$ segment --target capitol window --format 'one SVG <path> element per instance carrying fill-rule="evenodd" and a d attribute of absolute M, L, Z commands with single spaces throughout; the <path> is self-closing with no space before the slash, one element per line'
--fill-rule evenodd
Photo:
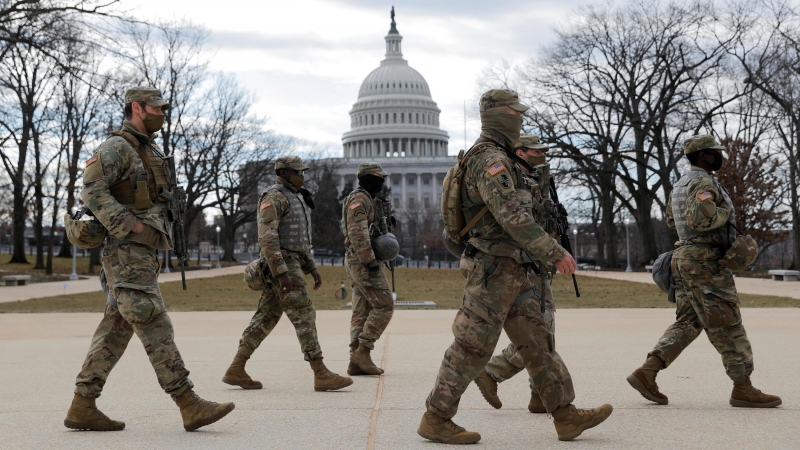
<path fill-rule="evenodd" d="M 408 178 L 407 181 L 407 185 L 411 186 L 415 185 L 415 178 Z"/>
<path fill-rule="evenodd" d="M 416 113 L 416 123 L 419 124 L 419 113 Z"/>
<path fill-rule="evenodd" d="M 397 114 L 395 113 L 393 113 L 393 123 L 397 123 Z"/>
<path fill-rule="evenodd" d="M 378 114 L 378 124 L 381 124 L 381 114 Z"/>
<path fill-rule="evenodd" d="M 405 123 L 404 120 L 404 113 L 401 113 L 401 123 Z"/>
<path fill-rule="evenodd" d="M 374 125 L 375 119 L 375 117 L 373 113 L 371 116 L 371 124 Z"/>

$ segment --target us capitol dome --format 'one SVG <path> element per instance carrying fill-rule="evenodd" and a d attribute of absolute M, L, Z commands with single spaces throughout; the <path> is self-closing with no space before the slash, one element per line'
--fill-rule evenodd
<path fill-rule="evenodd" d="M 455 157 L 448 156 L 449 134 L 438 127 L 440 110 L 432 98 L 429 86 L 423 76 L 409 65 L 402 55 L 402 37 L 398 32 L 392 8 L 391 28 L 385 38 L 385 59 L 364 80 L 360 87 L 357 100 L 350 111 L 350 129 L 342 136 L 344 163 L 340 170 L 340 191 L 348 181 L 357 186 L 356 172 L 359 164 L 366 161 L 378 161 L 390 175 L 388 185 L 392 188 L 393 205 L 396 210 L 414 210 L 438 206 L 442 182 L 448 169 L 454 165 Z"/>

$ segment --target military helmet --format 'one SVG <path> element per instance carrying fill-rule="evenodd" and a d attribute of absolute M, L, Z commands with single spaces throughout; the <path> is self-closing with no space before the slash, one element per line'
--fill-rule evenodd
<path fill-rule="evenodd" d="M 300 171 L 308 170 L 310 167 L 303 163 L 302 159 L 297 156 L 282 156 L 277 158 L 274 167 L 276 171 L 282 169 L 288 168 Z"/>
<path fill-rule="evenodd" d="M 755 262 L 759 253 L 757 242 L 749 235 L 739 235 L 734 241 L 730 248 L 719 262 L 720 265 L 734 271 L 744 270 Z"/>
<path fill-rule="evenodd" d="M 446 249 L 454 256 L 460 259 L 463 253 L 466 248 L 466 244 L 462 243 L 463 244 L 458 244 L 454 242 L 449 237 L 446 229 L 443 229 L 443 236 L 442 234 L 444 244 Z"/>
<path fill-rule="evenodd" d="M 65 229 L 69 242 L 81 249 L 89 249 L 97 247 L 102 244 L 108 233 L 107 229 L 94 217 L 89 220 L 81 220 L 85 213 L 86 209 L 85 206 L 73 216 L 66 214 L 64 217 Z"/>
<path fill-rule="evenodd" d="M 502 89 L 494 89 L 486 92 L 480 97 L 479 106 L 481 112 L 485 111 L 492 108 L 507 106 L 519 112 L 524 112 L 528 110 L 529 106 L 520 103 L 518 93 L 512 90 Z"/>
<path fill-rule="evenodd" d="M 396 237 L 393 233 L 386 233 L 376 237 L 371 240 L 371 246 L 377 259 L 381 261 L 392 261 L 399 255 L 399 244 Z"/>
<path fill-rule="evenodd" d="M 144 102 L 148 105 L 155 107 L 160 107 L 164 110 L 169 109 L 171 106 L 169 102 L 163 100 L 161 91 L 153 87 L 143 86 L 138 86 L 128 89 L 125 93 L 125 103 L 128 104 L 134 102 Z"/>
<path fill-rule="evenodd" d="M 684 154 L 686 155 L 708 149 L 726 150 L 726 147 L 716 142 L 713 136 L 706 134 L 702 135 L 696 135 L 689 138 L 684 141 Z"/>
<path fill-rule="evenodd" d="M 390 174 L 384 171 L 379 163 L 375 162 L 366 162 L 360 164 L 357 171 L 357 176 L 368 175 L 376 175 L 384 178 Z"/>
<path fill-rule="evenodd" d="M 514 145 L 513 147 L 515 150 L 525 148 L 531 149 L 538 150 L 545 152 L 549 150 L 549 146 L 540 142 L 540 138 L 537 136 L 529 134 L 522 134 L 519 139 Z"/>

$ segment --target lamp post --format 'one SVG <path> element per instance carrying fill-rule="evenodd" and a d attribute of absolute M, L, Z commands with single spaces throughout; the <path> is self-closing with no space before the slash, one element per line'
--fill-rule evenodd
<path fill-rule="evenodd" d="M 575 229 L 573 229 L 573 233 L 575 241 L 575 251 L 576 261 L 577 263 L 577 258 L 579 255 L 580 254 L 579 249 L 577 237 L 578 233 L 577 225 Z"/>
<path fill-rule="evenodd" d="M 423 246 L 423 250 L 425 263 L 426 269 L 428 266 L 429 258 L 427 254 L 427 247 L 424 243 Z"/>
<path fill-rule="evenodd" d="M 630 253 L 629 234 L 628 227 L 630 223 L 630 219 L 625 217 L 624 221 L 626 232 L 626 239 L 627 261 L 627 267 L 626 272 L 632 272 L 632 270 L 630 260 Z"/>
<path fill-rule="evenodd" d="M 216 268 L 221 268 L 220 257 L 220 243 L 219 234 L 221 230 L 222 229 L 218 226 L 216 227 L 217 239 L 217 261 Z"/>
<path fill-rule="evenodd" d="M 73 243 L 72 248 L 72 272 L 70 275 L 69 279 L 75 281 L 73 280 L 78 280 L 79 278 L 76 271 L 76 266 L 77 250 L 75 245 Z M 76 212 L 78 208 L 74 205 L 72 209 L 73 217 Z"/>
<path fill-rule="evenodd" d="M 247 240 L 247 234 L 245 233 L 243 233 L 244 247 L 245 247 L 244 250 L 245 252 L 249 252 L 249 248 Z"/>
<path fill-rule="evenodd" d="M 163 253 L 164 268 L 163 273 L 171 273 L 170 268 L 169 254 L 169 250 L 164 250 Z"/>

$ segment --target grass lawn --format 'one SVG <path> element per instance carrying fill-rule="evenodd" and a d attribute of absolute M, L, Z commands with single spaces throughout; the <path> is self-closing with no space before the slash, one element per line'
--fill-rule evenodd
<path fill-rule="evenodd" d="M 667 301 L 665 295 L 655 285 L 615 280 L 578 275 L 582 296 L 576 299 L 570 276 L 557 275 L 553 285 L 558 308 L 671 308 L 672 304 Z M 188 291 L 182 291 L 180 282 L 165 283 L 160 286 L 169 311 L 195 311 L 256 310 L 260 293 L 247 289 L 240 274 L 210 278 L 194 279 L 187 275 Z M 440 309 L 457 309 L 460 305 L 464 282 L 459 270 L 398 268 L 396 272 L 396 286 L 399 300 L 426 300 L 435 301 Z M 105 298 L 101 291 L 87 294 L 76 294 L 6 303 L 0 303 L 0 313 L 25 312 L 99 312 L 104 309 Z M 350 298 L 341 301 L 334 297 L 335 290 L 343 283 L 350 290 L 343 266 L 324 266 L 319 268 L 324 281 L 323 286 L 317 291 L 309 291 L 318 310 L 343 309 Z M 740 294 L 741 304 L 745 307 L 800 307 L 800 300 L 782 297 Z"/>
<path fill-rule="evenodd" d="M 23 274 L 32 275 L 31 283 L 63 280 L 65 276 L 71 275 L 72 269 L 72 258 L 65 258 L 53 257 L 53 276 L 47 276 L 44 269 L 34 269 L 36 255 L 26 255 L 30 264 L 9 263 L 11 256 L 6 254 L 0 256 L 0 275 L 14 275 Z M 78 250 L 76 261 L 76 271 L 78 275 L 99 275 L 101 264 L 95 265 L 94 274 L 89 274 L 89 258 L 80 256 L 82 251 Z M 198 269 L 196 260 L 190 260 L 186 270 L 194 270 Z M 221 266 L 226 267 L 234 264 L 222 260 Z M 177 260 L 173 257 L 172 259 L 173 267 L 177 265 Z M 206 260 L 201 260 L 201 263 L 207 263 L 216 264 Z"/>

